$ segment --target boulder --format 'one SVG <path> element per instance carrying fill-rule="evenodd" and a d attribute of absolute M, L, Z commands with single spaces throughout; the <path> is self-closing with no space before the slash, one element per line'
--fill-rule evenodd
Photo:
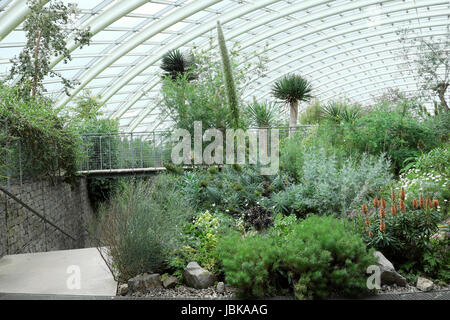
<path fill-rule="evenodd" d="M 225 291 L 225 286 L 224 282 L 218 282 L 217 286 L 216 287 L 216 292 L 220 294 L 223 294 Z"/>
<path fill-rule="evenodd" d="M 152 288 L 157 288 L 162 287 L 161 276 L 158 274 L 142 274 L 128 280 L 128 290 L 131 292 L 144 292 Z"/>
<path fill-rule="evenodd" d="M 127 284 L 123 284 L 119 286 L 118 291 L 118 295 L 123 296 L 125 296 L 128 292 L 128 286 Z"/>
<path fill-rule="evenodd" d="M 163 283 L 164 288 L 168 289 L 170 288 L 174 288 L 177 284 L 178 282 L 178 278 L 173 276 L 170 276 L 164 280 Z"/>
<path fill-rule="evenodd" d="M 420 290 L 423 291 L 430 291 L 433 289 L 434 285 L 434 284 L 431 280 L 421 277 L 419 277 L 417 281 L 416 287 Z"/>
<path fill-rule="evenodd" d="M 377 250 L 374 254 L 378 259 L 377 265 L 380 269 L 381 275 L 381 285 L 391 285 L 395 284 L 403 287 L 407 285 L 407 282 L 405 278 L 395 271 L 395 269 L 392 263 L 380 252 Z"/>
<path fill-rule="evenodd" d="M 210 272 L 200 267 L 200 265 L 196 262 L 190 262 L 186 267 L 183 272 L 183 276 L 184 280 L 188 286 L 198 289 L 203 289 L 211 287 L 214 283 L 216 279 L 214 275 Z"/>

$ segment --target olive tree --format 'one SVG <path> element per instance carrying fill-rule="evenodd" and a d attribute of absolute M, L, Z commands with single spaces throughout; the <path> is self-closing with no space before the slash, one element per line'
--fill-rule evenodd
<path fill-rule="evenodd" d="M 89 28 L 81 29 L 75 27 L 75 22 L 78 16 L 79 12 L 76 4 L 70 3 L 66 5 L 61 1 L 50 1 L 45 7 L 42 0 L 28 0 L 27 4 L 31 11 L 23 25 L 27 40 L 21 53 L 17 56 L 11 59 L 12 66 L 10 70 L 9 79 L 11 80 L 16 78 L 17 84 L 24 94 L 33 96 L 44 91 L 42 81 L 47 75 L 60 78 L 64 86 L 65 93 L 69 95 L 68 90 L 74 86 L 75 82 L 65 78 L 59 73 L 51 69 L 50 62 L 52 57 L 62 56 L 65 64 L 72 58 L 70 52 L 67 48 L 67 41 L 72 38 L 81 48 L 85 45 L 89 45 L 91 34 Z"/>
<path fill-rule="evenodd" d="M 403 57 L 407 66 L 417 79 L 422 96 L 438 96 L 442 109 L 448 112 L 449 108 L 446 98 L 446 94 L 450 83 L 450 29 L 448 28 L 445 36 L 436 38 L 431 36 L 427 38 L 414 36 L 409 38 L 410 30 L 401 30 L 399 33 L 401 41 L 403 45 Z M 413 48 L 417 48 L 417 52 L 412 52 Z"/>

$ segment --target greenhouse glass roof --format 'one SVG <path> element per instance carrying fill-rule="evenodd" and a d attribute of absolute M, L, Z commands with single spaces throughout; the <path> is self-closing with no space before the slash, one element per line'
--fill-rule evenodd
<path fill-rule="evenodd" d="M 162 55 L 172 49 L 188 50 L 193 47 L 207 47 L 211 36 L 215 36 L 215 27 L 218 20 L 222 23 L 227 43 L 239 42 L 242 54 L 251 60 L 257 54 L 264 54 L 268 59 L 266 76 L 253 79 L 245 90 L 244 99 L 271 99 L 270 88 L 274 81 L 291 72 L 298 72 L 310 80 L 314 88 L 314 95 L 322 101 L 346 97 L 364 104 L 370 103 L 374 96 L 389 88 L 397 88 L 404 92 L 417 91 L 417 81 L 399 57 L 402 46 L 397 31 L 407 28 L 420 37 L 442 37 L 448 34 L 450 15 L 450 0 L 444 0 L 240 0 L 71 0 L 64 3 L 77 3 L 82 12 L 77 22 L 81 26 L 89 26 L 94 34 L 90 45 L 81 49 L 69 42 L 73 60 L 66 64 L 56 58 L 52 63 L 53 68 L 67 78 L 76 79 L 79 83 L 69 96 L 64 94 L 62 85 L 57 78 L 48 78 L 44 82 L 48 94 L 55 99 L 57 106 L 73 103 L 73 99 L 87 88 L 95 95 L 100 94 L 104 103 L 103 111 L 106 117 L 120 117 L 120 128 L 125 131 L 144 131 L 167 128 L 171 123 L 159 117 L 159 93 L 161 78 L 160 64 Z M 6 75 L 11 65 L 9 60 L 21 51 L 26 39 L 21 25 L 29 12 L 26 0 L 0 0 L 0 74 Z"/>

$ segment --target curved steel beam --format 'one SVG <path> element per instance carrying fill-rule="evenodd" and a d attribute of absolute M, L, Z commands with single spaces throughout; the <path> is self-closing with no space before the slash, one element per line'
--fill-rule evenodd
<path fill-rule="evenodd" d="M 137 8 L 142 5 L 148 2 L 148 0 L 128 0 L 126 1 L 117 1 L 113 6 L 97 17 L 85 24 L 79 27 L 83 29 L 89 27 L 90 27 L 90 32 L 94 35 L 101 31 L 114 22 Z M 79 47 L 79 44 L 75 42 L 72 37 L 67 44 L 67 49 L 72 52 Z M 63 58 L 63 56 L 58 56 L 53 59 L 50 64 L 50 68 L 52 68 L 58 64 Z"/>
<path fill-rule="evenodd" d="M 408 9 L 410 9 L 412 5 L 405 5 L 403 4 L 398 6 L 392 7 L 382 13 L 387 14 Z M 419 4 L 413 6 L 419 8 L 421 7 L 439 4 L 446 3 L 445 1 L 436 1 L 431 4 L 430 1 L 426 4 L 422 2 Z M 411 20 L 411 16 L 406 18 L 389 19 L 387 23 L 385 20 L 382 24 L 389 24 L 398 21 L 406 21 Z M 371 1 L 363 3 L 359 2 L 357 7 L 358 8 L 362 6 L 369 6 L 375 3 L 379 3 L 379 1 Z M 328 24 L 325 29 L 321 24 L 321 29 L 326 30 L 326 28 L 330 28 L 342 24 L 342 19 L 341 21 Z M 299 35 L 297 34 L 289 38 L 289 42 L 302 36 L 306 36 L 312 32 L 310 31 Z M 286 38 L 274 44 L 271 47 L 275 48 L 285 42 L 286 42 Z M 356 18 L 352 17 L 346 22 L 356 21 L 361 20 L 365 15 Z M 365 26 L 363 27 L 354 27 L 351 31 L 356 31 L 366 29 L 368 28 Z M 324 40 L 324 38 L 320 38 L 310 42 L 314 43 L 319 42 Z M 246 42 L 244 47 L 248 47 L 250 45 L 255 43 L 255 41 L 250 42 Z M 345 30 L 345 32 L 338 32 L 335 34 L 347 34 L 350 30 Z M 327 35 L 325 39 L 333 37 L 337 35 Z M 340 10 L 335 10 L 339 13 L 333 13 L 332 15 L 338 14 L 342 11 L 341 7 Z M 300 25 L 304 22 L 300 23 L 296 22 L 296 26 Z M 424 15 L 424 17 L 428 17 L 431 15 L 429 14 Z M 443 15 L 441 11 L 437 16 Z M 318 17 L 314 17 L 314 20 L 318 19 Z M 370 14 L 366 14 L 366 16 L 371 16 Z M 327 13 L 326 16 L 330 15 L 330 13 Z M 393 33 L 390 31 L 386 33 Z M 153 87 L 157 85 L 154 83 Z M 353 5 L 352 8 L 356 8 Z M 415 16 L 414 19 L 418 19 Z M 290 27 L 294 27 L 291 24 Z M 351 40 L 345 42 L 351 42 Z M 335 44 L 329 47 L 335 46 Z M 367 37 L 368 35 L 363 36 Z"/>
<path fill-rule="evenodd" d="M 124 86 L 132 79 L 140 74 L 145 70 L 156 63 L 168 51 L 178 48 L 202 35 L 216 27 L 216 20 L 204 24 L 191 33 L 188 36 L 182 35 L 179 40 L 164 47 L 159 49 L 160 52 L 157 56 L 146 59 L 140 64 L 135 67 L 122 77 L 117 84 L 116 84 L 104 94 L 103 102 L 105 103 L 109 98 Z M 231 12 L 226 13 L 218 17 L 217 19 L 224 23 L 240 17 L 248 13 L 278 1 L 279 0 L 265 0 L 263 1 L 259 1 L 255 4 L 245 6 Z M 117 111 L 117 115 L 120 115 L 126 112 L 133 104 L 128 104 L 123 108 Z M 138 93 L 132 100 L 137 102 L 144 93 Z M 140 89 L 144 92 L 149 91 L 146 89 Z M 155 85 L 149 84 L 153 87 L 157 85 L 157 83 L 153 84 Z"/>
<path fill-rule="evenodd" d="M 12 31 L 25 20 L 26 17 L 31 11 L 27 4 L 27 0 L 15 0 L 9 8 L 0 15 L 0 42 Z M 49 1 L 43 0 L 41 2 L 42 6 L 46 4 Z"/>
<path fill-rule="evenodd" d="M 98 62 L 91 68 L 79 79 L 80 83 L 72 92 L 70 96 L 59 99 L 56 103 L 56 108 L 66 104 L 92 80 L 109 66 L 126 54 L 148 39 L 154 36 L 160 32 L 181 21 L 185 18 L 208 7 L 214 5 L 221 0 L 204 0 L 200 2 L 192 2 L 185 6 L 168 15 L 151 25 L 149 28 L 145 29 L 137 35 L 130 39 L 124 44 L 115 49 L 111 55 L 102 59 L 102 60 Z"/>
<path fill-rule="evenodd" d="M 278 70 L 278 69 L 304 57 L 329 49 L 333 48 L 340 45 L 353 42 L 359 40 L 366 39 L 370 37 L 377 36 L 381 36 L 386 34 L 390 34 L 395 33 L 391 30 L 383 30 L 373 34 L 368 34 L 362 35 L 357 38 L 350 38 L 346 40 L 334 43 L 326 47 L 321 47 L 313 51 L 309 51 L 301 55 L 291 59 L 284 61 L 271 70 L 271 71 Z M 285 54 L 302 48 L 307 46 L 325 40 L 323 39 L 318 40 L 314 39 L 309 41 L 305 44 L 291 48 L 275 58 L 274 59 L 281 57 Z M 347 34 L 348 32 L 352 32 L 364 29 L 365 28 L 357 27 L 342 31 L 334 33 L 328 34 L 325 39 L 332 39 L 338 36 Z M 410 20 L 412 18 L 398 17 L 391 20 L 385 21 L 381 24 L 389 24 L 406 21 Z M 435 16 L 439 16 L 446 15 L 450 14 L 450 10 L 445 14 L 441 13 L 430 15 L 424 15 L 420 18 L 425 18 Z M 286 74 L 287 73 L 283 73 L 282 75 L 276 78 L 272 78 L 264 84 L 270 83 Z M 382 44 L 387 42 L 385 38 L 384 40 L 376 42 L 378 44 Z M 424 26 L 421 26 L 416 29 L 424 28 Z M 251 95 L 254 92 L 250 92 L 247 96 Z M 374 45 L 374 43 L 370 43 L 367 45 Z M 436 24 L 442 25 L 442 22 Z M 365 43 L 363 47 L 367 46 Z M 434 26 L 436 23 L 433 23 Z"/>

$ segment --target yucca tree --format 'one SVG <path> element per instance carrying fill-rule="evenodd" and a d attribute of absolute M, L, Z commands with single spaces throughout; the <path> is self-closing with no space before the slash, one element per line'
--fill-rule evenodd
<path fill-rule="evenodd" d="M 195 67 L 195 63 L 194 58 L 192 54 L 186 54 L 177 49 L 166 52 L 162 58 L 161 69 L 165 72 L 164 75 L 169 77 L 173 80 L 175 80 L 180 76 L 186 75 L 188 81 L 194 80 L 196 78 L 193 72 L 193 68 Z"/>
<path fill-rule="evenodd" d="M 312 97 L 311 92 L 312 88 L 309 82 L 305 79 L 299 75 L 294 74 L 290 74 L 285 76 L 274 84 L 272 90 L 272 95 L 276 98 L 285 102 L 290 105 L 290 127 L 294 129 L 297 125 L 298 115 L 298 106 L 299 102 L 304 101 L 309 101 Z"/>

